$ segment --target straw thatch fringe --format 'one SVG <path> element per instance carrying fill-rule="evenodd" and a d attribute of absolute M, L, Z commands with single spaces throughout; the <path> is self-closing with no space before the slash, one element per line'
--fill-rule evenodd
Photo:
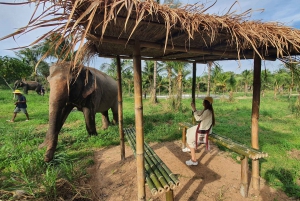
<path fill-rule="evenodd" d="M 112 23 L 116 23 L 120 14 L 125 15 L 125 21 L 121 34 L 129 31 L 127 40 L 131 39 L 136 32 L 137 28 L 141 23 L 147 22 L 162 23 L 165 27 L 165 32 L 164 47 L 166 51 L 167 45 L 172 44 L 172 38 L 171 31 L 176 30 L 184 31 L 187 37 L 182 40 L 189 41 L 195 38 L 195 34 L 200 34 L 203 38 L 209 35 L 210 41 L 203 40 L 207 47 L 224 34 L 231 35 L 230 40 L 225 40 L 226 46 L 235 46 L 239 60 L 243 50 L 253 49 L 260 56 L 268 55 L 270 47 L 276 50 L 276 56 L 279 57 L 290 54 L 290 51 L 295 52 L 299 52 L 300 48 L 300 31 L 275 22 L 271 23 L 264 23 L 260 21 L 248 21 L 253 11 L 250 9 L 240 14 L 236 14 L 231 7 L 226 14 L 222 16 L 204 14 L 213 4 L 209 6 L 202 4 L 187 5 L 181 8 L 171 8 L 167 5 L 160 5 L 151 0 L 146 0 L 142 2 L 137 0 L 35 0 L 36 8 L 31 19 L 27 26 L 21 28 L 15 32 L 0 39 L 1 40 L 21 34 L 24 34 L 38 28 L 47 27 L 54 27 L 53 30 L 43 35 L 29 45 L 30 46 L 35 44 L 50 36 L 54 33 L 58 33 L 62 36 L 62 40 L 67 38 L 71 40 L 70 51 L 75 51 L 76 46 L 79 48 L 74 58 L 75 63 L 85 61 L 98 52 L 94 42 L 85 43 L 85 39 L 88 33 L 95 33 L 100 34 L 99 41 L 101 43 L 108 27 Z M 30 1 L 20 3 L 2 3 L 0 4 L 18 5 L 29 4 Z M 135 20 L 134 27 L 128 30 L 128 25 L 131 20 Z M 36 17 L 36 10 L 41 7 L 45 10 Z"/>

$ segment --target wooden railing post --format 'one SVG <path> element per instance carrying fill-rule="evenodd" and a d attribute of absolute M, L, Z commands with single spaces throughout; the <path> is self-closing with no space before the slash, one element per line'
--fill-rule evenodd
<path fill-rule="evenodd" d="M 248 179 L 248 157 L 244 157 L 241 162 L 241 183 L 240 192 L 243 197 L 247 197 L 248 195 L 249 184 Z"/>
<path fill-rule="evenodd" d="M 182 132 L 182 148 L 183 150 L 186 146 L 186 136 L 187 128 L 185 127 L 183 127 Z"/>

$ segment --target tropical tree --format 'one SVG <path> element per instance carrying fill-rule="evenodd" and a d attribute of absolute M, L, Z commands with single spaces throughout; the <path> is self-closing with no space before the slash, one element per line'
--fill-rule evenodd
<path fill-rule="evenodd" d="M 207 65 L 208 69 L 207 78 L 207 96 L 210 96 L 211 82 L 211 77 L 212 65 L 213 63 L 212 62 L 208 62 Z"/>
<path fill-rule="evenodd" d="M 176 81 L 174 83 L 176 87 L 175 88 L 177 93 L 176 94 L 174 101 L 174 105 L 176 110 L 180 109 L 181 108 L 183 87 L 183 80 L 184 80 L 186 75 L 190 74 L 190 71 L 187 71 L 186 69 L 189 64 L 188 63 L 180 62 L 174 62 L 173 64 L 173 68 L 177 73 L 176 77 Z"/>
<path fill-rule="evenodd" d="M 11 83 L 21 78 L 23 79 L 29 76 L 32 72 L 32 68 L 27 63 L 17 58 L 14 58 L 6 56 L 2 57 L 0 55 L 0 76 L 1 76 L 3 81 L 10 87 L 8 83 Z"/>
<path fill-rule="evenodd" d="M 291 95 L 293 89 L 295 85 L 299 85 L 300 81 L 300 66 L 299 62 L 288 62 L 290 63 L 285 63 L 284 66 L 285 67 L 288 69 L 290 76 L 290 80 L 287 81 L 289 88 L 289 97 L 290 99 Z"/>
<path fill-rule="evenodd" d="M 222 76 L 223 71 L 222 67 L 218 64 L 215 64 L 215 66 L 211 71 L 211 79 L 210 83 L 212 84 L 212 89 L 215 94 L 218 90 L 219 89 L 223 89 L 224 85 L 223 86 L 223 82 L 227 82 L 225 81 L 227 80 L 223 81 L 224 80 L 223 75 Z"/>
<path fill-rule="evenodd" d="M 274 86 L 271 84 L 274 83 L 273 79 L 274 79 L 272 74 L 269 70 L 265 69 L 266 70 L 261 71 L 261 92 L 263 97 L 265 96 L 265 92 L 267 89 L 271 89 L 270 87 Z"/>
<path fill-rule="evenodd" d="M 228 85 L 230 89 L 229 100 L 229 101 L 233 101 L 233 92 L 235 89 L 237 84 L 237 80 L 235 78 L 235 74 L 232 72 L 230 72 L 230 78 L 228 80 Z"/>
<path fill-rule="evenodd" d="M 30 76 L 34 77 L 34 80 L 37 81 L 37 70 L 36 66 L 41 56 L 41 52 L 35 50 L 35 47 L 31 48 L 26 48 L 22 49 L 17 52 L 15 52 L 16 55 L 30 66 L 31 66 L 32 70 L 32 75 Z"/>
<path fill-rule="evenodd" d="M 110 76 L 116 79 L 117 79 L 117 60 L 118 59 L 114 58 L 112 60 L 111 58 L 111 63 L 105 63 L 101 64 L 100 69 L 100 70 L 104 72 Z M 132 70 L 132 60 L 130 60 L 124 59 L 126 60 L 121 60 L 122 73 L 127 70 L 129 69 Z"/>
<path fill-rule="evenodd" d="M 175 62 L 171 61 L 166 61 L 168 62 L 164 62 L 164 67 L 163 65 L 164 70 L 168 71 L 167 72 L 168 84 L 168 93 L 170 99 L 172 95 L 172 78 L 174 74 L 173 69 L 174 64 L 175 66 Z"/>
<path fill-rule="evenodd" d="M 134 76 L 132 70 L 129 68 L 128 68 L 122 71 L 122 83 L 123 81 L 124 85 L 127 85 L 128 94 L 130 97 L 131 93 L 131 89 L 133 88 L 134 82 Z"/>
<path fill-rule="evenodd" d="M 252 71 L 248 70 L 244 70 L 241 75 L 242 77 L 242 82 L 244 86 L 244 92 L 246 96 L 247 96 L 249 84 L 252 83 L 253 78 Z"/>

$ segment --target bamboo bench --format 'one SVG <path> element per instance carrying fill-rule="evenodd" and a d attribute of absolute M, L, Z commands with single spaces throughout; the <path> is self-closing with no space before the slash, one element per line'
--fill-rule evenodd
<path fill-rule="evenodd" d="M 208 136 L 209 140 L 234 152 L 240 155 L 239 160 L 241 160 L 241 185 L 240 192 L 243 197 L 247 197 L 248 191 L 248 158 L 252 159 L 253 160 L 257 160 L 263 158 L 268 157 L 268 154 L 259 150 L 252 148 L 246 146 L 246 145 L 235 142 L 232 140 L 228 138 L 220 136 L 215 133 L 213 133 Z M 179 123 L 180 129 L 182 129 L 182 148 L 186 148 L 186 135 L 187 129 L 196 125 L 190 124 L 192 123 L 182 122 L 184 123 Z"/>
<path fill-rule="evenodd" d="M 144 152 L 145 162 L 146 183 L 150 190 L 152 195 L 155 196 L 159 194 L 165 193 L 167 201 L 174 201 L 173 189 L 179 186 L 179 181 L 176 175 L 173 174 L 170 170 L 158 156 L 148 144 L 144 142 L 144 146 L 145 154 Z M 124 128 L 124 133 L 126 137 L 128 142 L 134 153 L 136 156 L 136 133 L 134 128 Z"/>

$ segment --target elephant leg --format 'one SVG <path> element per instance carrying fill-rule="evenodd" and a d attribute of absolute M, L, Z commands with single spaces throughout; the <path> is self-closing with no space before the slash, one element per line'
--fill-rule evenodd
<path fill-rule="evenodd" d="M 95 119 L 95 112 L 93 110 L 86 107 L 83 107 L 82 110 L 85 118 L 86 128 L 87 132 L 88 130 L 89 135 L 97 135 Z"/>
<path fill-rule="evenodd" d="M 55 125 L 51 125 L 55 127 L 53 132 L 53 129 L 52 132 L 54 133 L 50 133 L 49 129 L 46 135 L 46 138 L 42 144 L 38 146 L 40 147 L 38 148 L 42 148 L 46 146 L 47 146 L 47 149 L 44 157 L 44 161 L 47 162 L 51 161 L 53 159 L 57 144 L 58 140 L 58 135 L 64 123 L 74 106 L 72 105 L 65 105 L 67 106 L 63 108 L 61 113 L 61 117 L 59 121 L 57 121 Z"/>
<path fill-rule="evenodd" d="M 104 111 L 106 112 L 102 112 L 102 129 L 104 129 L 104 130 L 108 128 L 109 122 L 109 120 L 108 111 Z"/>
<path fill-rule="evenodd" d="M 28 94 L 28 87 L 26 85 L 23 89 L 24 93 L 27 94 Z"/>
<path fill-rule="evenodd" d="M 114 112 L 113 110 L 113 123 L 114 125 L 118 124 L 118 112 Z"/>

